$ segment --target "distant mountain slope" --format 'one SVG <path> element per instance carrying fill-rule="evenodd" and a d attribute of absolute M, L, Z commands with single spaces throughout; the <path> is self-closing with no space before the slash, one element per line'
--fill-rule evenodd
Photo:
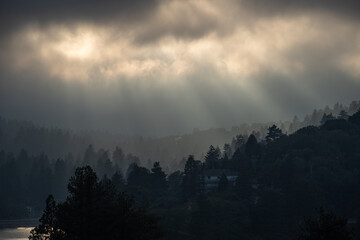
<path fill-rule="evenodd" d="M 308 115 L 302 120 L 298 119 L 295 115 L 293 121 L 244 124 L 233 127 L 228 130 L 224 128 L 220 128 L 204 130 L 195 130 L 191 133 L 179 136 L 155 137 L 147 137 L 125 136 L 121 135 L 95 131 L 83 132 L 53 128 L 42 127 L 28 121 L 8 120 L 0 117 L 0 148 L 8 152 L 17 152 L 22 148 L 31 154 L 37 154 L 43 152 L 52 158 L 63 157 L 70 153 L 75 157 L 81 158 L 89 144 L 93 144 L 97 148 L 102 148 L 112 151 L 118 146 L 126 152 L 140 157 L 142 165 L 146 166 L 155 161 L 160 161 L 166 170 L 171 171 L 176 169 L 183 168 L 184 161 L 182 161 L 183 157 L 192 154 L 197 158 L 201 159 L 208 149 L 210 145 L 222 147 L 225 143 L 234 141 L 236 135 L 243 135 L 246 139 L 249 134 L 254 133 L 258 140 L 263 139 L 270 125 L 275 124 L 285 133 L 290 133 L 294 132 L 300 128 L 311 125 L 319 125 L 324 114 L 331 114 L 337 117 L 341 111 L 345 111 L 350 115 L 356 112 L 360 107 L 360 101 L 354 101 L 348 106 L 344 106 L 338 103 L 331 108 L 327 106 L 323 109 L 314 110 L 312 114 Z"/>

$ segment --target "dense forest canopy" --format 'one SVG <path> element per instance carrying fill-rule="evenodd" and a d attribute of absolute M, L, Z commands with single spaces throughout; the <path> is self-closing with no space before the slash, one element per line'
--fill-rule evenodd
<path fill-rule="evenodd" d="M 293 239 L 299 234 L 300 224 L 304 217 L 313 216 L 314 210 L 322 207 L 332 213 L 320 213 L 320 218 L 338 221 L 340 234 L 351 236 L 359 235 L 360 199 L 360 110 L 350 116 L 343 112 L 337 116 L 330 114 L 323 114 L 321 126 L 311 126 L 303 127 L 291 134 L 286 134 L 274 124 L 269 126 L 264 139 L 258 138 L 253 134 L 247 136 L 238 135 L 232 143 L 225 144 L 224 150 L 210 145 L 202 160 L 191 155 L 186 158 L 182 169 L 167 173 L 160 162 L 149 162 L 147 166 L 142 164 L 138 157 L 125 153 L 119 146 L 111 153 L 103 149 L 96 150 L 92 145 L 88 146 L 81 159 L 77 159 L 68 154 L 67 158 L 51 161 L 46 154 L 29 155 L 24 149 L 15 154 L 0 151 L 1 193 L 0 217 L 5 218 L 36 217 L 42 212 L 45 197 L 51 193 L 60 204 L 66 204 L 69 200 L 66 191 L 66 186 L 70 177 L 69 191 L 71 195 L 71 183 L 75 169 L 81 166 L 92 166 L 84 169 L 94 169 L 102 183 L 108 183 L 118 192 L 125 192 L 134 198 L 134 206 L 142 208 L 159 217 L 159 225 L 165 239 L 236 239 L 240 236 L 245 239 Z M 302 236 L 313 235 L 306 224 L 317 224 L 310 218 L 304 224 Z M 342 216 L 345 220 L 338 220 L 330 214 Z M 210 184 L 215 176 L 215 188 Z"/>

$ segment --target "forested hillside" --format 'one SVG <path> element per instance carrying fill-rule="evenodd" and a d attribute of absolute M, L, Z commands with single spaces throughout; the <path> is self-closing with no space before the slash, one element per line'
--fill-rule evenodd
<path fill-rule="evenodd" d="M 315 210 L 321 207 L 347 219 L 342 226 L 359 236 L 360 200 L 360 111 L 350 116 L 340 116 L 336 118 L 324 119 L 322 125 L 304 127 L 291 134 L 286 134 L 275 125 L 268 128 L 264 140 L 258 139 L 252 134 L 248 137 L 237 137 L 235 145 L 227 144 L 228 148 L 224 151 L 210 145 L 203 161 L 190 155 L 186 160 L 183 169 L 166 174 L 159 162 L 155 162 L 149 167 L 141 166 L 138 158 L 130 154 L 126 154 L 119 148 L 115 150 L 111 161 L 107 151 L 100 149 L 96 151 L 92 146 L 88 147 L 80 161 L 70 158 L 52 162 L 44 155 L 30 156 L 24 151 L 14 155 L 1 152 L 0 158 L 1 194 L 1 202 L 0 217 L 5 218 L 31 216 L 39 214 L 47 194 L 52 193 L 58 201 L 64 201 L 66 194 L 66 184 L 68 179 L 74 172 L 76 167 L 89 165 L 95 170 L 101 182 L 111 184 L 119 192 L 124 191 L 135 199 L 135 207 L 147 206 L 148 210 L 160 218 L 159 223 L 166 239 L 238 239 L 240 235 L 244 239 L 294 239 L 300 231 L 300 224 L 304 217 L 312 216 Z M 217 187 L 208 189 L 207 180 L 209 170 L 221 173 L 217 177 Z M 225 172 L 233 171 L 237 177 L 233 183 Z M 129 165 L 126 172 L 119 166 Z"/>
<path fill-rule="evenodd" d="M 268 127 L 274 124 L 278 126 L 284 133 L 292 133 L 298 129 L 307 126 L 312 125 L 316 126 L 320 125 L 324 115 L 329 118 L 335 118 L 342 114 L 350 115 L 356 112 L 360 107 L 360 101 L 353 101 L 348 107 L 337 103 L 332 108 L 326 107 L 323 109 L 314 110 L 313 113 L 306 116 L 302 120 L 295 116 L 292 121 L 244 124 L 227 129 L 223 128 L 203 130 L 196 129 L 191 133 L 178 136 L 152 137 L 128 136 L 97 131 L 79 132 L 63 129 L 42 127 L 30 122 L 0 118 L 0 149 L 9 152 L 16 153 L 23 149 L 30 155 L 37 155 L 44 153 L 52 160 L 59 158 L 66 158 L 70 155 L 79 161 L 83 158 L 86 150 L 90 144 L 99 149 L 104 149 L 109 151 L 110 158 L 117 146 L 127 153 L 139 156 L 141 165 L 150 167 L 153 162 L 158 161 L 163 165 L 167 172 L 182 169 L 185 163 L 184 156 L 193 155 L 197 158 L 203 160 L 206 152 L 210 145 L 217 146 L 224 151 L 224 144 L 229 143 L 234 147 L 236 143 L 236 136 L 240 135 L 246 138 L 251 134 L 254 134 L 258 140 L 264 139 L 266 135 Z"/>

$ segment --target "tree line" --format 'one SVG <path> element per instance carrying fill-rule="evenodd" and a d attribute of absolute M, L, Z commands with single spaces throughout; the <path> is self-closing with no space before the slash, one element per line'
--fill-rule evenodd
<path fill-rule="evenodd" d="M 44 200 L 50 192 L 59 203 L 67 202 L 66 184 L 78 167 L 88 166 L 95 171 L 103 183 L 111 183 L 117 192 L 124 192 L 131 197 L 135 208 L 147 208 L 148 212 L 160 217 L 159 224 L 163 230 L 163 239 L 236 239 L 240 236 L 245 239 L 285 239 L 294 238 L 298 235 L 299 225 L 304 216 L 311 216 L 316 208 L 322 207 L 348 219 L 355 235 L 359 233 L 360 201 L 360 148 L 360 112 L 351 115 L 342 113 L 338 115 L 323 114 L 321 125 L 304 127 L 291 134 L 287 134 L 275 125 L 270 125 L 264 138 L 259 138 L 258 134 L 239 135 L 221 149 L 217 146 L 210 146 L 203 159 L 191 155 L 183 160 L 183 169 L 171 172 L 163 169 L 160 162 L 141 162 L 138 157 L 128 154 L 118 147 L 111 153 L 103 149 L 96 150 L 91 144 L 86 149 L 82 158 L 74 157 L 70 154 L 63 159 L 52 160 L 44 154 L 30 155 L 24 150 L 15 155 L 0 150 L 0 218 L 36 217 L 40 214 Z M 204 185 L 204 171 L 210 169 L 226 169 L 234 171 L 238 174 L 235 184 L 230 185 L 226 176 L 220 176 L 218 188 L 214 191 L 206 192 Z"/>
<path fill-rule="evenodd" d="M 112 176 L 103 175 L 100 183 L 133 197 L 133 208 L 146 209 L 147 213 L 159 217 L 157 224 L 160 228 L 163 239 L 334 239 L 354 239 L 359 237 L 360 199 L 360 118 L 360 111 L 346 118 L 339 117 L 328 119 L 320 126 L 311 126 L 303 128 L 290 135 L 285 134 L 275 125 L 269 126 L 266 137 L 258 140 L 255 135 L 237 137 L 234 144 L 230 144 L 222 150 L 218 147 L 210 146 L 203 162 L 189 155 L 182 171 L 175 171 L 168 176 L 157 161 L 149 169 L 132 162 L 125 176 L 116 171 Z M 210 169 L 228 169 L 239 173 L 234 185 L 230 185 L 225 175 L 220 176 L 218 188 L 208 192 L 204 188 L 204 171 Z"/>
<path fill-rule="evenodd" d="M 57 200 L 64 200 L 66 197 L 66 189 L 67 181 L 74 172 L 77 167 L 85 166 L 89 165 L 101 176 L 115 177 L 124 175 L 123 171 L 132 163 L 139 163 L 139 158 L 130 154 L 125 154 L 120 148 L 116 148 L 111 154 L 107 151 L 103 149 L 95 150 L 93 146 L 89 145 L 83 155 L 83 158 L 74 158 L 72 154 L 68 154 L 65 158 L 53 160 L 43 153 L 38 155 L 30 155 L 23 149 L 19 151 L 16 155 L 4 151 L 0 151 L 0 218 L 4 219 L 34 217 L 39 215 L 42 209 L 43 199 L 51 192 Z"/>
<path fill-rule="evenodd" d="M 312 125 L 319 126 L 324 115 L 338 116 L 343 111 L 350 115 L 354 114 L 360 106 L 360 101 L 353 101 L 347 106 L 338 103 L 331 107 L 326 106 L 325 108 L 316 110 L 302 118 L 295 116 L 292 121 L 282 121 L 267 123 L 242 123 L 227 129 L 223 128 L 217 128 L 204 130 L 196 129 L 189 133 L 177 136 L 155 137 L 126 136 L 114 133 L 108 133 L 100 131 L 89 131 L 83 132 L 64 129 L 43 127 L 27 121 L 8 120 L 4 118 L 0 117 L 0 149 L 9 152 L 17 153 L 24 148 L 29 155 L 38 155 L 42 153 L 46 154 L 50 159 L 65 158 L 70 154 L 76 159 L 80 161 L 83 159 L 83 155 L 89 144 L 100 148 L 113 150 L 119 145 L 124 152 L 131 153 L 139 157 L 141 164 L 149 168 L 154 161 L 159 161 L 167 172 L 171 172 L 184 169 L 185 160 L 181 159 L 185 156 L 194 155 L 195 158 L 203 160 L 205 152 L 210 145 L 217 146 L 221 146 L 226 142 L 231 143 L 236 135 L 241 135 L 246 138 L 252 134 L 259 140 L 264 139 L 267 133 L 267 128 L 274 124 L 280 128 L 283 133 L 291 134 L 301 128 Z"/>

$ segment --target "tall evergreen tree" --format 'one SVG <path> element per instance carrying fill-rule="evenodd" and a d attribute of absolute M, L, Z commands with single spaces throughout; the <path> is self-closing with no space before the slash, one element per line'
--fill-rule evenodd
<path fill-rule="evenodd" d="M 267 143 L 273 142 L 275 140 L 283 136 L 285 134 L 283 134 L 281 129 L 279 129 L 276 125 L 272 125 L 272 126 L 268 128 L 268 132 L 265 138 Z"/>
<path fill-rule="evenodd" d="M 245 151 L 246 155 L 251 156 L 258 154 L 258 145 L 256 137 L 252 134 L 251 134 L 248 139 L 245 145 Z"/>
<path fill-rule="evenodd" d="M 152 188 L 155 192 L 155 194 L 159 195 L 164 193 L 168 188 L 168 185 L 165 172 L 162 169 L 159 162 L 155 162 L 153 165 L 153 168 L 151 169 L 152 173 L 151 175 L 152 183 Z"/>
<path fill-rule="evenodd" d="M 201 174 L 201 165 L 200 161 L 196 161 L 192 155 L 190 155 L 187 160 L 184 170 L 184 175 L 182 185 L 183 197 L 185 200 L 196 195 L 201 189 L 200 172 Z"/>
<path fill-rule="evenodd" d="M 52 195 L 51 196 L 50 194 L 46 200 L 46 206 L 42 216 L 39 221 L 40 222 L 39 226 L 35 227 L 30 233 L 29 240 L 65 240 L 66 236 L 64 232 L 57 227 L 56 212 L 57 210 L 56 203 Z"/>
<path fill-rule="evenodd" d="M 104 178 L 100 183 L 95 173 L 89 166 L 76 169 L 75 176 L 71 177 L 68 187 L 69 195 L 66 201 L 56 206 L 52 197 L 48 197 L 47 204 L 43 217 L 40 220 L 41 224 L 31 233 L 30 239 L 37 240 L 55 240 L 59 239 L 74 240 L 105 240 L 128 239 L 137 239 L 141 240 L 150 239 L 158 239 L 163 235 L 157 224 L 157 219 L 149 215 L 145 208 L 139 208 L 135 207 L 134 201 L 125 193 L 118 194 L 110 180 Z M 54 238 L 59 236 L 64 238 Z"/>
<path fill-rule="evenodd" d="M 220 149 L 218 147 L 216 148 L 211 145 L 205 157 L 205 161 L 206 167 L 210 169 L 215 168 L 219 167 L 218 166 L 221 153 Z"/>

